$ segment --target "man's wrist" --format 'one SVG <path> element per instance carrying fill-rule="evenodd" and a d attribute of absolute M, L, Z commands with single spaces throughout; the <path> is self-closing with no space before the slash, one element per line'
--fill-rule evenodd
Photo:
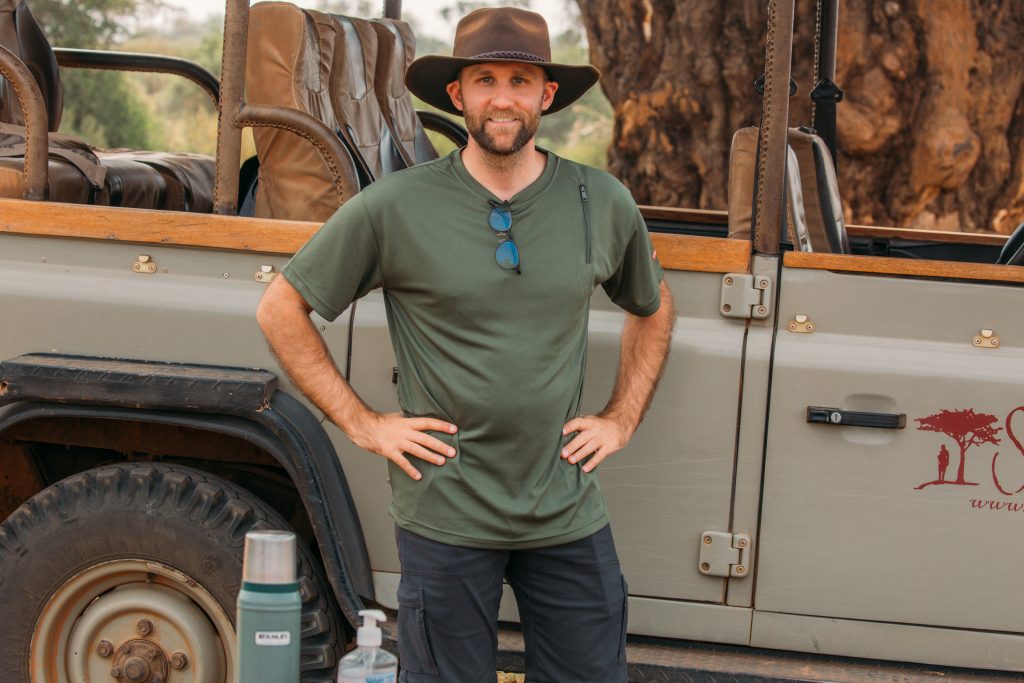
<path fill-rule="evenodd" d="M 607 407 L 598 414 L 601 417 L 612 421 L 619 425 L 629 439 L 634 434 L 639 424 L 639 420 L 629 415 L 624 411 L 611 407 Z"/>
<path fill-rule="evenodd" d="M 350 439 L 355 440 L 356 436 L 364 431 L 367 422 L 378 414 L 360 401 L 354 403 L 346 409 L 339 411 L 332 419 L 338 426 Z"/>

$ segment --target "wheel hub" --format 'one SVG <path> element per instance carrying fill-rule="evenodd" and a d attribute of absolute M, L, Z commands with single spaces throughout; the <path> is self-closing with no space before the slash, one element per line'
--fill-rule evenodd
<path fill-rule="evenodd" d="M 35 628 L 31 657 L 34 663 L 31 683 L 224 683 L 233 679 L 234 630 L 226 613 L 194 580 L 170 568 L 151 561 L 119 560 L 97 565 L 72 578 L 51 597 Z"/>
<path fill-rule="evenodd" d="M 154 642 L 143 639 L 137 639 L 125 643 L 119 648 L 111 670 L 111 676 L 120 683 L 164 683 L 167 679 L 169 668 L 168 660 L 162 649 Z"/>

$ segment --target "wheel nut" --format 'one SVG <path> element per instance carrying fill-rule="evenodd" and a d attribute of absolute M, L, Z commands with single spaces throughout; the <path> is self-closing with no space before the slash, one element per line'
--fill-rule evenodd
<path fill-rule="evenodd" d="M 189 661 L 187 655 L 182 652 L 175 652 L 171 657 L 170 662 L 172 667 L 179 670 L 184 669 L 188 666 Z"/>
<path fill-rule="evenodd" d="M 111 656 L 113 652 L 113 644 L 106 640 L 101 640 L 98 644 L 96 650 L 98 655 L 105 658 Z"/>
<path fill-rule="evenodd" d="M 155 660 L 160 652 L 155 648 L 149 648 L 145 653 L 146 657 L 151 660 Z"/>
<path fill-rule="evenodd" d="M 148 618 L 143 618 L 138 621 L 136 627 L 137 632 L 142 635 L 149 635 L 153 630 L 153 624 Z"/>
<path fill-rule="evenodd" d="M 120 678 L 122 674 L 122 671 L 120 667 L 113 667 L 110 673 L 113 678 Z"/>

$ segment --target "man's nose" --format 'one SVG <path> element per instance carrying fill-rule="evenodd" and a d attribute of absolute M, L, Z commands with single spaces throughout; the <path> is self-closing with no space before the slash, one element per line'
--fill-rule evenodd
<path fill-rule="evenodd" d="M 512 106 L 514 103 L 510 86 L 506 85 L 499 85 L 493 93 L 492 100 L 492 104 L 496 107 L 503 108 Z"/>

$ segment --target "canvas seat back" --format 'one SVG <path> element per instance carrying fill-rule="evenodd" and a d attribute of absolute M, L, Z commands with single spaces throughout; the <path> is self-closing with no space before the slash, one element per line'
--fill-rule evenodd
<path fill-rule="evenodd" d="M 728 237 L 738 239 L 749 239 L 751 235 L 757 153 L 758 127 L 747 127 L 737 130 L 733 137 L 730 152 L 728 183 Z M 786 180 L 786 228 L 787 240 L 799 251 L 813 251 L 806 219 L 803 188 L 796 153 L 790 146 L 787 151 Z"/>
<path fill-rule="evenodd" d="M 851 254 L 833 160 L 826 144 L 812 129 L 802 127 L 789 130 L 789 143 L 798 160 L 800 181 L 803 189 L 804 205 L 808 233 L 814 250 L 840 254 Z"/>
<path fill-rule="evenodd" d="M 378 64 L 379 52 L 378 33 L 372 21 L 339 15 L 331 15 L 339 33 L 336 47 L 335 70 L 331 73 L 330 91 L 337 118 L 341 122 L 340 135 L 347 145 L 357 153 L 370 182 L 387 174 L 403 168 L 407 165 L 391 136 L 377 93 Z"/>
<path fill-rule="evenodd" d="M 323 13 L 305 10 L 285 2 L 256 3 L 250 10 L 246 70 L 246 99 L 249 104 L 279 106 L 306 114 L 320 121 L 337 134 L 341 130 L 329 89 L 331 75 L 338 53 L 339 27 L 332 17 Z M 253 131 L 259 165 L 253 213 L 257 216 L 283 219 L 325 221 L 338 207 L 333 175 L 312 144 L 286 130 L 270 127 L 257 127 Z M 360 175 L 360 165 L 350 149 L 350 159 L 338 160 L 349 165 L 341 171 L 353 177 Z"/>
<path fill-rule="evenodd" d="M 378 54 L 376 84 L 376 94 L 390 136 L 406 164 L 410 166 L 437 158 L 437 154 L 415 110 L 413 99 L 404 82 L 406 70 L 415 57 L 415 38 L 409 25 L 402 21 L 391 19 L 381 19 L 373 23 L 378 35 Z"/>

